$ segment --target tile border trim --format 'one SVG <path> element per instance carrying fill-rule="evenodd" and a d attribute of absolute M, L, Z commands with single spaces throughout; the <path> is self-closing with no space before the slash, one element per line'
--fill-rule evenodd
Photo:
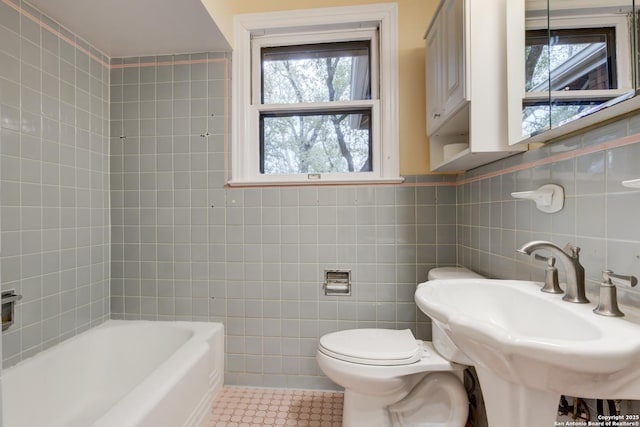
<path fill-rule="evenodd" d="M 101 58 L 92 53 L 92 52 L 81 46 L 73 40 L 63 34 L 50 26 L 37 17 L 28 12 L 20 6 L 15 4 L 9 0 L 0 0 L 5 4 L 15 10 L 20 14 L 24 16 L 40 26 L 43 29 L 48 31 L 71 46 L 79 50 L 103 66 L 109 68 L 110 65 Z M 109 56 L 91 44 L 87 42 L 89 44 L 107 58 Z M 60 27 L 67 28 L 59 23 Z M 73 31 L 68 31 L 76 35 Z M 34 7 L 34 9 L 38 9 Z"/>
<path fill-rule="evenodd" d="M 156 61 L 152 62 L 136 63 L 114 64 L 109 65 L 110 69 L 140 68 L 151 67 L 181 65 L 203 64 L 208 63 L 213 63 L 222 62 L 228 65 L 228 58 L 208 58 L 206 59 L 180 60 L 170 61 Z M 225 79 L 227 79 L 227 71 L 225 68 Z M 143 56 L 141 58 L 145 58 L 148 56 Z M 164 56 L 172 56 L 170 55 L 161 55 Z"/>
<path fill-rule="evenodd" d="M 456 185 L 462 185 L 494 177 L 529 169 L 548 164 L 571 159 L 598 152 L 634 144 L 640 142 L 640 134 L 634 134 L 628 136 L 586 147 L 576 149 L 556 154 L 540 159 L 527 162 L 495 171 L 482 174 L 474 177 L 466 178 L 456 181 Z"/>

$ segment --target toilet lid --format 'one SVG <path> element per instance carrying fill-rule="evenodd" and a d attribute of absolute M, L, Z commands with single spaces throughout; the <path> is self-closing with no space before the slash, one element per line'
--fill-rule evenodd
<path fill-rule="evenodd" d="M 410 330 L 368 329 L 354 329 L 335 332 L 324 335 L 320 340 L 320 351 L 332 357 L 349 362 L 372 365 L 404 365 L 417 362 L 421 356 L 421 348 Z"/>

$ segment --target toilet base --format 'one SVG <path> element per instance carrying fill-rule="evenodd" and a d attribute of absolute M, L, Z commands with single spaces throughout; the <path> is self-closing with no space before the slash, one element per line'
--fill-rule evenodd
<path fill-rule="evenodd" d="M 347 427 L 461 427 L 466 423 L 468 403 L 466 392 L 458 376 L 449 372 L 435 372 L 424 375 L 414 375 L 404 378 L 409 380 L 410 386 L 405 389 L 411 391 L 380 396 L 364 395 L 349 389 L 345 389 L 342 426 Z"/>
<path fill-rule="evenodd" d="M 391 421 L 387 407 L 397 399 L 390 400 L 388 396 L 377 396 L 363 395 L 350 390 L 345 390 L 342 424 L 343 427 L 391 427 Z"/>

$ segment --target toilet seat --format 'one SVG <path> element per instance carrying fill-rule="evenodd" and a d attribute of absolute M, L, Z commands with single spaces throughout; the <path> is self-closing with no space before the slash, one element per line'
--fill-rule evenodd
<path fill-rule="evenodd" d="M 369 329 L 353 329 L 329 333 L 320 338 L 319 350 L 326 355 L 343 361 L 365 365 L 388 366 L 407 365 L 420 361 L 423 351 L 422 347 L 409 330 Z"/>

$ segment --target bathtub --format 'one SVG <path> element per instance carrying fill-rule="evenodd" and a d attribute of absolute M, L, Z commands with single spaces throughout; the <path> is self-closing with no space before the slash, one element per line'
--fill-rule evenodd
<path fill-rule="evenodd" d="M 2 388 L 4 427 L 196 427 L 207 421 L 211 402 L 217 392 L 222 389 L 224 366 L 224 325 L 216 323 L 124 321 L 111 320 L 3 371 Z"/>

